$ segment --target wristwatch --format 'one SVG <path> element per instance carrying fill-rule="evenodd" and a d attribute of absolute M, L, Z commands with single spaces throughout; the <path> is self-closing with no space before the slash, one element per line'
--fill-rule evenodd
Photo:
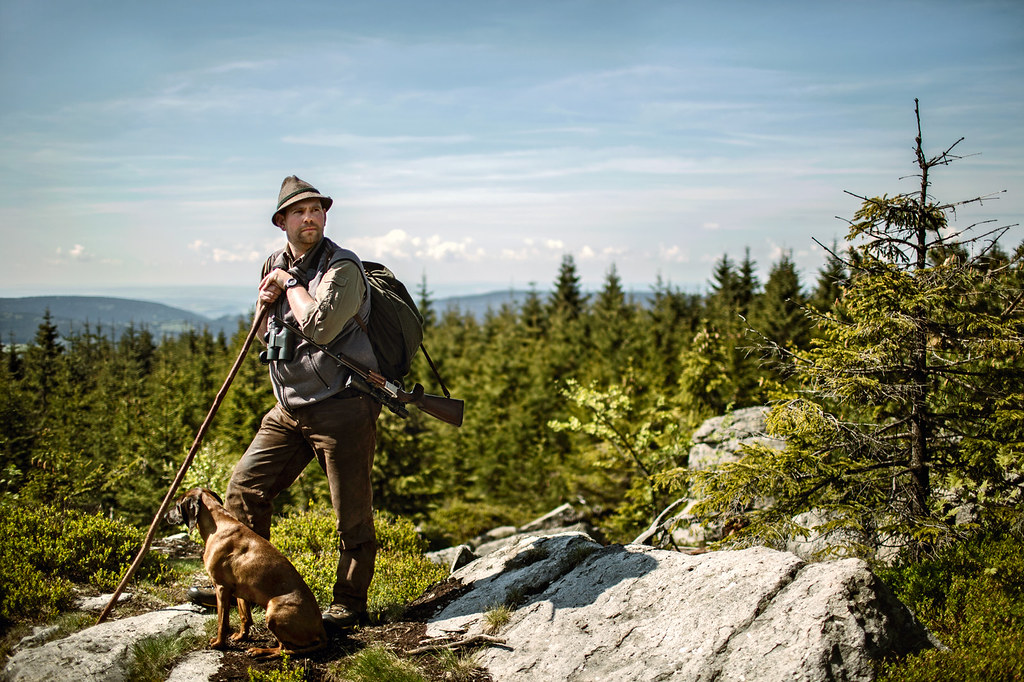
<path fill-rule="evenodd" d="M 287 290 L 293 287 L 298 286 L 299 282 L 294 276 L 286 280 L 284 287 L 286 291 Z"/>

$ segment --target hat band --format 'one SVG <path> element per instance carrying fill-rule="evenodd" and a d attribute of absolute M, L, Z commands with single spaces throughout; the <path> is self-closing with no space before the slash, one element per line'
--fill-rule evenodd
<path fill-rule="evenodd" d="M 279 210 L 286 202 L 294 197 L 304 193 L 311 193 L 315 195 L 319 198 L 319 193 L 317 189 L 310 187 L 302 188 L 291 193 L 280 200 L 278 206 Z"/>

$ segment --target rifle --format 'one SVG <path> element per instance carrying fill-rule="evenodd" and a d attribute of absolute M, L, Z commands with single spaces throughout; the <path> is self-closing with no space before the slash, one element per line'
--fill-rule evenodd
<path fill-rule="evenodd" d="M 413 404 L 421 411 L 437 419 L 457 427 L 462 425 L 464 413 L 464 400 L 452 399 L 445 388 L 445 396 L 427 394 L 421 384 L 417 383 L 411 392 L 404 391 L 401 386 L 389 380 L 380 373 L 370 369 L 345 354 L 331 352 L 322 345 L 315 342 L 295 326 L 283 319 L 275 318 L 276 323 L 281 325 L 305 340 L 336 362 L 352 371 L 353 375 L 351 385 L 355 389 L 368 395 L 384 405 L 393 413 L 403 418 L 409 417 L 407 405 Z"/>

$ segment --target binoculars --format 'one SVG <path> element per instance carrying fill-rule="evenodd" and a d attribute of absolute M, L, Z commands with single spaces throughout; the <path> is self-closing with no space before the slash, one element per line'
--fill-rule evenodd
<path fill-rule="evenodd" d="M 276 319 L 272 318 L 267 332 L 263 338 L 268 347 L 258 355 L 262 364 L 268 364 L 273 361 L 282 361 L 287 362 L 292 360 L 294 356 L 295 340 L 294 333 L 289 329 L 281 325 Z"/>

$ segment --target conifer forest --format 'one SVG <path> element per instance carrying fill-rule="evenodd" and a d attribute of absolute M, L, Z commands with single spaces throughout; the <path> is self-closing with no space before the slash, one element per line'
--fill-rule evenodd
<path fill-rule="evenodd" d="M 818 272 L 800 274 L 787 253 L 771 264 L 754 263 L 748 252 L 720 255 L 702 293 L 684 292 L 657 278 L 642 306 L 626 292 L 613 265 L 598 292 L 585 295 L 572 256 L 564 256 L 548 295 L 533 290 L 521 305 L 507 305 L 479 319 L 455 309 L 437 310 L 425 280 L 417 287 L 427 348 L 452 393 L 466 402 L 465 424 L 457 429 L 412 409 L 409 419 L 382 412 L 375 465 L 375 507 L 414 520 L 435 546 L 458 542 L 496 525 L 521 523 L 566 501 L 583 501 L 594 513 L 609 540 L 627 541 L 679 495 L 697 496 L 708 518 L 741 514 L 749 542 L 771 542 L 802 509 L 834 510 L 838 524 L 935 543 L 951 532 L 950 509 L 968 500 L 984 523 L 1022 523 L 1016 500 L 1022 475 L 1024 335 L 1023 244 L 1004 243 L 1013 226 L 953 223 L 984 198 L 944 203 L 930 195 L 931 174 L 956 159 L 954 147 L 929 158 L 917 137 L 918 187 L 908 193 L 862 199 L 843 244 L 821 244 L 829 256 Z M 246 323 L 230 339 L 200 330 L 161 339 L 138 327 L 116 339 L 88 326 L 64 339 L 47 318 L 30 345 L 0 349 L 0 488 L 19 504 L 46 503 L 148 523 L 246 338 Z M 242 366 L 185 481 L 220 489 L 274 399 L 255 343 Z M 685 470 L 690 434 L 707 417 L 753 405 L 772 405 L 770 426 L 789 443 L 785 451 L 751 451 L 744 465 L 694 477 Z M 325 479 L 313 465 L 278 502 L 283 514 L 326 498 Z M 421 353 L 405 383 L 441 393 Z M 761 496 L 777 500 L 769 509 L 745 514 L 749 502 Z"/>
<path fill-rule="evenodd" d="M 465 421 L 459 429 L 413 409 L 406 420 L 384 410 L 379 421 L 373 483 L 376 509 L 390 519 L 400 519 L 427 549 L 455 545 L 497 526 L 522 524 L 566 502 L 582 506 L 605 542 L 629 542 L 675 501 L 689 499 L 696 520 L 731 530 L 716 548 L 762 545 L 778 548 L 801 530 L 796 520 L 809 511 L 824 519 L 818 530 L 853 539 L 841 554 L 866 558 L 890 586 L 950 647 L 886 667 L 882 680 L 1019 679 L 1024 675 L 1024 586 L 1020 548 L 1024 530 L 1024 254 L 1018 226 L 970 216 L 993 197 L 940 198 L 932 195 L 932 176 L 961 159 L 957 143 L 929 153 L 918 125 L 909 192 L 861 197 L 842 243 L 820 244 L 827 257 L 817 272 L 800 273 L 786 252 L 773 263 L 754 263 L 749 252 L 720 254 L 701 292 L 687 292 L 657 277 L 642 302 L 626 291 L 613 265 L 596 293 L 584 293 L 573 257 L 564 255 L 547 294 L 534 288 L 522 303 L 491 310 L 481 319 L 457 309 L 438 309 L 424 280 L 417 289 L 427 348 L 452 395 L 465 401 Z M 65 536 L 60 519 L 89 518 L 144 529 L 158 508 L 248 335 L 247 321 L 230 338 L 200 330 L 158 339 L 143 326 L 118 336 L 87 326 L 63 339 L 48 314 L 29 345 L 0 347 L 0 523 L 0 576 L 9 590 L 0 604 L 0 625 L 68 607 L 72 578 L 107 587 L 115 583 L 128 549 L 122 548 L 105 572 L 48 577 L 63 570 L 47 539 L 90 555 L 82 565 L 102 565 L 102 542 Z M 231 386 L 180 489 L 204 486 L 219 492 L 274 399 L 254 343 Z M 706 419 L 749 406 L 768 406 L 767 428 L 785 447 L 747 446 L 741 460 L 697 471 L 686 467 L 693 431 Z M 314 464 L 277 501 L 277 517 L 302 527 L 328 499 L 326 478 Z M 442 393 L 421 352 L 405 382 Z"/>

